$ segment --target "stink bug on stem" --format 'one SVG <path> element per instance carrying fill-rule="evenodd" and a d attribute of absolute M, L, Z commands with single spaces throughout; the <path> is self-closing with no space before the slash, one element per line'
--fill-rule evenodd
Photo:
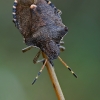
<path fill-rule="evenodd" d="M 13 13 L 12 11 L 13 17 L 13 21 L 15 24 L 15 25 L 19 30 L 23 37 L 25 44 L 29 47 L 27 47 L 21 50 L 24 52 L 25 52 L 29 50 L 34 47 L 36 47 L 40 49 L 38 53 L 36 55 L 33 61 L 34 63 L 43 62 L 43 65 L 37 76 L 33 82 L 32 84 L 34 84 L 38 77 L 41 73 L 47 61 L 48 60 L 51 64 L 53 67 L 53 60 L 59 58 L 62 63 L 70 70 L 73 75 L 77 78 L 76 74 L 72 71 L 70 67 L 67 66 L 59 56 L 60 52 L 65 50 L 65 47 L 62 46 L 63 43 L 64 45 L 63 38 L 67 33 L 68 31 L 67 25 L 66 27 L 62 22 L 61 16 L 61 11 L 56 8 L 51 2 L 52 1 L 46 0 L 15 0 L 13 6 Z M 43 59 L 38 61 L 39 55 L 40 57 L 41 52 L 43 52 L 47 55 L 47 59 Z"/>

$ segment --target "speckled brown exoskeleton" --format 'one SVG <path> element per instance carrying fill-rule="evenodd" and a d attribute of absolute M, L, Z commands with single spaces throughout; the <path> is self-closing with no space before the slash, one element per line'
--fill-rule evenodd
<path fill-rule="evenodd" d="M 40 49 L 36 56 L 35 57 L 33 61 L 34 63 L 41 62 L 46 62 L 43 60 L 37 61 L 38 58 L 41 53 L 41 51 L 45 53 L 47 55 L 49 63 L 50 62 L 53 66 L 53 60 L 58 58 L 59 54 L 60 54 L 60 50 L 64 50 L 66 48 L 61 45 L 61 44 L 65 43 L 62 41 L 63 37 L 67 34 L 68 30 L 67 26 L 65 26 L 62 22 L 61 16 L 61 11 L 56 8 L 51 2 L 52 1 L 46 0 L 15 0 L 13 6 L 13 21 L 15 24 L 15 25 L 19 30 L 23 37 L 25 44 L 29 47 L 24 48 L 22 51 L 24 52 L 31 49 L 33 47 L 38 47 Z M 72 71 L 70 67 L 67 66 L 67 67 L 72 73 L 75 77 L 77 77 L 73 71 Z M 41 71 L 37 74 L 40 75 Z M 36 81 L 37 77 L 35 80 Z"/>

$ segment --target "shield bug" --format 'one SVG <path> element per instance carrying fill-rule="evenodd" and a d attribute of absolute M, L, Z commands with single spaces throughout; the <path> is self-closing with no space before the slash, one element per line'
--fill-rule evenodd
<path fill-rule="evenodd" d="M 42 71 L 45 65 L 47 60 L 53 65 L 53 60 L 58 58 L 62 61 L 59 56 L 60 52 L 60 50 L 64 50 L 66 48 L 61 45 L 65 42 L 62 41 L 63 37 L 67 34 L 68 30 L 67 26 L 65 26 L 62 22 L 61 16 L 61 11 L 56 8 L 51 2 L 52 1 L 46 0 L 15 0 L 13 6 L 13 20 L 15 24 L 15 25 L 19 30 L 23 37 L 25 43 L 28 47 L 25 48 L 21 50 L 24 52 L 25 52 L 29 50 L 34 47 L 36 47 L 40 49 L 36 56 L 35 57 L 33 61 L 35 63 L 42 62 L 44 63 L 41 70 L 39 71 L 38 75 L 35 79 L 33 83 L 35 82 Z M 43 60 L 38 61 L 39 55 L 42 53 L 40 52 L 44 52 L 47 56 L 48 59 L 46 60 L 43 59 Z M 72 73 L 75 77 L 77 77 L 74 73 L 68 66 L 64 64 Z"/>

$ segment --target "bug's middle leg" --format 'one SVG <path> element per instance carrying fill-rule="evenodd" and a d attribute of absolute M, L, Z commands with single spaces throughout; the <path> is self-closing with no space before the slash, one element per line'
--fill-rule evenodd
<path fill-rule="evenodd" d="M 34 58 L 33 61 L 34 64 L 41 62 L 44 62 L 44 59 L 40 60 L 38 60 L 39 57 L 42 51 L 40 49 Z"/>

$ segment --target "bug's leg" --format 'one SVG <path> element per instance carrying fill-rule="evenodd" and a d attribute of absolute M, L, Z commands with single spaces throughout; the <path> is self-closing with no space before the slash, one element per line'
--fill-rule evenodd
<path fill-rule="evenodd" d="M 49 0 L 45 0 L 49 6 L 50 5 L 53 9 L 54 7 L 54 13 L 56 13 L 60 15 L 62 14 L 61 10 L 57 9 L 53 3 Z"/>
<path fill-rule="evenodd" d="M 47 60 L 48 59 L 46 59 L 43 65 L 35 78 L 32 83 L 32 85 L 35 83 L 39 76 L 42 72 L 46 64 Z"/>
<path fill-rule="evenodd" d="M 57 11 L 57 9 L 53 3 L 49 0 L 45 0 L 49 6 L 50 5 L 53 9 L 54 8 L 55 11 L 58 12 L 60 11 Z"/>
<path fill-rule="evenodd" d="M 60 45 L 64 45 L 64 41 L 60 41 Z"/>
<path fill-rule="evenodd" d="M 53 8 L 55 8 L 54 4 L 49 0 L 45 0 L 47 3 L 49 5 Z"/>
<path fill-rule="evenodd" d="M 59 60 L 62 62 L 65 67 L 67 67 L 67 68 L 77 79 L 77 76 L 67 64 L 58 56 Z"/>
<path fill-rule="evenodd" d="M 58 9 L 57 8 L 57 12 L 60 16 L 62 13 L 62 11 Z"/>
<path fill-rule="evenodd" d="M 34 47 L 36 46 L 29 46 L 23 49 L 22 50 L 23 53 L 29 50 Z"/>
<path fill-rule="evenodd" d="M 59 46 L 60 50 L 60 51 L 64 51 L 65 49 L 65 47 L 64 46 Z"/>
<path fill-rule="evenodd" d="M 34 58 L 33 61 L 34 64 L 41 62 L 45 61 L 44 60 L 44 59 L 37 61 L 41 53 L 41 50 L 39 50 L 39 51 Z"/>
<path fill-rule="evenodd" d="M 60 41 L 60 44 L 58 44 L 60 51 L 65 51 L 65 47 L 61 45 L 64 45 L 64 42 L 62 41 Z"/>
<path fill-rule="evenodd" d="M 61 41 L 63 41 L 63 37 L 62 36 Z"/>

